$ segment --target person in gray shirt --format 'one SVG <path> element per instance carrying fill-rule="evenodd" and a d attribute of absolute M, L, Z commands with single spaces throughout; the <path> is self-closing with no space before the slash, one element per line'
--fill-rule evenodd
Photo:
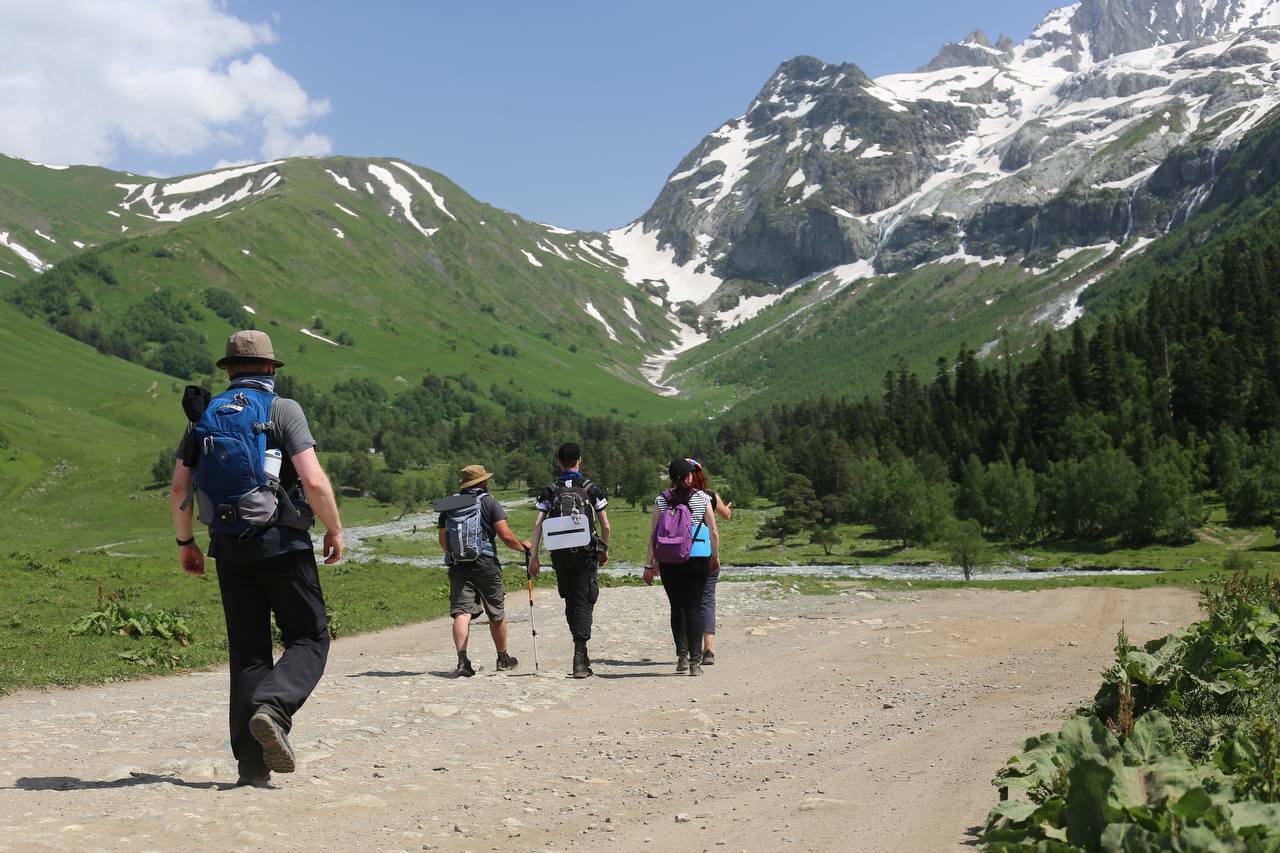
<path fill-rule="evenodd" d="M 496 540 L 500 539 L 513 551 L 526 552 L 530 547 L 529 541 L 520 541 L 509 528 L 506 512 L 499 501 L 488 493 L 487 485 L 493 476 L 481 465 L 470 465 L 461 469 L 457 498 L 475 498 L 470 502 L 463 500 L 458 508 L 440 512 L 438 520 L 438 539 L 445 556 L 450 584 L 450 613 L 453 620 L 453 637 L 457 654 L 456 677 L 469 677 L 476 673 L 467 653 L 471 621 L 483 613 L 488 616 L 490 631 L 497 653 L 497 671 L 515 670 L 518 660 L 508 653 L 508 624 L 504 614 L 505 590 L 501 566 L 497 557 Z M 478 510 L 478 540 L 474 560 L 458 553 L 459 545 L 451 545 L 451 529 L 456 540 L 458 532 Z"/>
<path fill-rule="evenodd" d="M 338 562 L 343 552 L 342 526 L 332 487 L 316 456 L 314 439 L 298 403 L 274 395 L 275 370 L 284 364 L 275 359 L 270 339 L 263 331 L 247 330 L 234 333 L 218 366 L 227 370 L 232 391 L 270 401 L 267 423 L 262 424 L 268 451 L 280 453 L 279 489 L 287 505 L 271 523 L 246 530 L 243 535 L 210 532 L 209 556 L 214 557 L 226 623 L 230 671 L 230 741 L 239 766 L 239 785 L 268 786 L 271 772 L 293 773 L 297 763 L 288 739 L 294 716 L 318 684 L 325 667 L 330 641 L 326 614 L 309 527 L 316 517 L 326 526 L 323 544 L 326 565 Z M 192 495 L 200 493 L 197 473 L 203 451 L 195 431 L 188 431 L 179 447 L 171 486 L 172 518 L 183 572 L 203 576 L 206 557 L 195 540 Z M 284 653 L 273 661 L 272 616 L 282 635 Z"/>

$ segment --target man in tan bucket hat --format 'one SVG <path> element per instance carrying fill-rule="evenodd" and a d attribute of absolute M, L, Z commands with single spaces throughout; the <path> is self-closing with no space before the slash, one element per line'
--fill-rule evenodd
<path fill-rule="evenodd" d="M 469 677 L 476 673 L 467 653 L 471 621 L 483 613 L 488 615 L 490 631 L 497 654 L 496 670 L 503 671 L 515 669 L 518 660 L 507 652 L 508 626 L 504 610 L 505 590 L 501 567 L 497 557 L 496 540 L 500 539 L 511 549 L 522 553 L 530 547 L 529 542 L 519 540 L 510 529 L 504 508 L 488 491 L 488 482 L 494 477 L 481 465 L 467 465 L 460 470 L 459 491 L 452 497 L 439 502 L 438 537 L 448 567 L 453 637 L 458 656 L 454 676 Z"/>
<path fill-rule="evenodd" d="M 271 339 L 266 333 L 256 330 L 243 330 L 235 332 L 228 340 L 224 357 L 215 362 L 218 368 L 226 368 L 230 365 L 238 363 L 253 366 L 267 361 L 275 368 L 283 367 L 284 363 L 275 358 Z"/>
<path fill-rule="evenodd" d="M 268 786 L 271 772 L 294 772 L 296 761 L 288 740 L 294 717 L 323 675 L 329 647 L 328 625 L 309 528 L 317 516 L 326 526 L 323 543 L 326 564 L 338 562 L 343 550 L 342 527 L 332 487 L 317 458 L 307 419 L 297 401 L 275 396 L 275 371 L 284 364 L 276 358 L 269 335 L 253 329 L 232 334 L 217 365 L 227 371 L 231 387 L 209 401 L 205 395 L 191 410 L 183 399 L 191 423 L 178 449 L 171 490 L 172 516 L 182 569 L 192 575 L 204 575 L 204 555 L 195 540 L 192 495 L 203 523 L 210 525 L 210 556 L 214 557 L 226 622 L 230 668 L 230 734 L 241 785 Z M 267 483 L 237 496 L 218 486 L 230 480 L 259 477 Z M 283 636 L 284 653 L 273 661 L 272 615 Z M 258 449 L 260 435 L 265 433 L 265 452 Z M 239 444 L 246 449 L 238 454 L 230 449 Z"/>

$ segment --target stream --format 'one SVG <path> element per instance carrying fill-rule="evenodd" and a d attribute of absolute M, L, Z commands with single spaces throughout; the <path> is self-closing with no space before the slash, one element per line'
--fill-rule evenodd
<path fill-rule="evenodd" d="M 916 565 L 890 564 L 789 564 L 785 565 L 724 565 L 720 575 L 726 579 L 745 579 L 765 576 L 840 579 L 872 579 L 910 581 L 963 581 L 963 571 L 959 566 L 943 564 Z M 437 516 L 434 512 L 410 514 L 401 519 L 381 524 L 348 528 L 344 533 L 346 548 L 345 558 L 356 564 L 376 559 L 381 562 L 415 568 L 444 568 L 443 557 L 411 556 L 376 554 L 368 542 L 378 537 L 395 536 L 434 528 Z M 972 573 L 971 582 L 1019 580 L 1048 580 L 1057 578 L 1138 575 L 1157 574 L 1156 570 L 1138 569 L 1105 569 L 1059 568 L 1031 570 L 1015 565 L 984 566 Z M 639 575 L 643 567 L 639 563 L 617 562 L 601 569 L 602 573 L 614 576 Z M 532 497 L 505 503 L 507 508 L 532 504 Z M 518 564 L 514 554 L 503 553 L 503 563 L 508 566 Z M 543 567 L 550 569 L 550 559 L 546 558 Z"/>

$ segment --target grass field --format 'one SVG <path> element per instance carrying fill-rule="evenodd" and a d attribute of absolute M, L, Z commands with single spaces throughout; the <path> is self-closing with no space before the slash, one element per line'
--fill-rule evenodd
<path fill-rule="evenodd" d="M 176 567 L 164 486 L 151 482 L 150 469 L 158 453 L 173 446 L 181 419 L 173 379 L 97 353 L 0 304 L 0 364 L 0 504 L 0 693 L 24 687 L 146 676 L 173 667 L 201 669 L 225 659 L 225 642 L 215 577 L 184 576 Z M 441 569 L 408 567 L 390 558 L 440 556 L 428 516 L 419 535 L 386 536 L 367 545 L 371 559 L 321 570 L 340 636 L 440 616 L 446 612 L 446 582 Z M 992 547 L 994 560 L 1032 568 L 1144 566 L 1164 570 L 1164 574 L 1140 577 L 1097 576 L 1044 583 L 1102 583 L 1129 586 L 1196 581 L 1215 571 L 1232 551 L 1242 553 L 1262 568 L 1278 568 L 1280 553 L 1272 530 L 1230 530 L 1218 508 L 1198 543 L 1182 548 L 1123 549 L 1061 542 L 1029 548 Z M 739 508 L 733 520 L 722 525 L 722 553 L 726 565 L 783 565 L 817 563 L 924 563 L 946 560 L 945 552 L 934 549 L 900 549 L 861 526 L 840 527 L 842 542 L 831 555 L 803 542 L 781 546 L 755 538 L 756 529 L 772 507 Z M 100 607 L 100 593 L 140 612 L 170 610 L 182 614 L 195 639 L 186 649 L 157 638 L 71 635 L 70 626 Z M 616 503 L 612 510 L 614 563 L 637 566 L 643 561 L 649 513 Z M 400 515 L 399 509 L 348 497 L 341 507 L 347 527 L 383 523 Z M 842 591 L 851 584 L 788 577 L 780 582 L 810 591 Z M 534 511 L 526 504 L 511 510 L 512 525 L 521 536 L 528 536 Z M 523 579 L 516 560 L 510 559 L 513 589 Z M 858 587 L 893 587 L 893 582 L 857 582 Z M 500 498 L 513 503 L 524 494 L 506 491 Z M 999 582 L 1002 587 L 1027 588 L 1035 583 Z M 151 659 L 142 664 L 119 655 Z"/>
<path fill-rule="evenodd" d="M 143 511 L 132 501 L 123 501 L 129 541 L 111 540 L 98 524 L 43 526 L 32 545 L 6 548 L 0 560 L 0 692 L 40 685 L 82 683 L 143 676 L 176 668 L 203 668 L 222 662 L 226 652 L 219 599 L 213 572 L 201 578 L 188 577 L 178 570 L 167 524 L 163 491 L 143 492 Z M 447 613 L 447 581 L 443 570 L 395 563 L 395 557 L 440 557 L 429 515 L 419 518 L 419 532 L 384 536 L 364 542 L 368 559 L 320 569 L 338 636 L 438 617 Z M 1229 552 L 1241 551 L 1261 569 L 1280 568 L 1274 533 L 1265 530 L 1235 531 L 1211 523 L 1200 543 L 1179 549 L 1157 547 L 1129 550 L 1068 546 L 992 550 L 998 559 L 1035 568 L 1141 566 L 1163 569 L 1159 574 L 1136 576 L 1093 575 L 1037 581 L 988 581 L 983 585 L 1013 590 L 1066 585 L 1105 585 L 1136 587 L 1200 581 L 1219 571 Z M 771 508 L 741 509 L 721 528 L 725 565 L 783 565 L 813 563 L 896 563 L 945 561 L 945 552 L 925 549 L 897 550 L 889 543 L 871 538 L 866 528 L 842 527 L 845 543 L 829 557 L 810 544 L 783 547 L 754 538 L 759 521 Z M 173 610 L 183 615 L 195 639 L 184 649 L 159 638 L 72 635 L 71 625 L 100 607 L 100 596 L 114 596 L 123 605 L 138 610 Z M 616 563 L 637 566 L 643 561 L 648 512 L 616 505 L 610 515 L 615 532 L 611 551 Z M 836 594 L 855 589 L 924 589 L 958 584 L 932 581 L 849 581 L 779 576 L 771 581 L 809 594 Z M 367 499 L 346 499 L 342 506 L 348 527 L 390 521 L 400 512 Z M 512 527 L 522 538 L 529 535 L 534 510 L 527 505 L 510 509 Z M 519 591 L 524 574 L 516 554 L 504 553 L 509 589 Z M 602 579 L 605 585 L 640 582 L 634 577 Z M 555 586 L 550 572 L 538 581 L 543 589 Z M 121 656 L 141 654 L 153 662 L 142 664 Z M 523 496 L 516 491 L 498 495 L 508 503 Z M 84 547 L 85 540 L 110 547 Z"/>

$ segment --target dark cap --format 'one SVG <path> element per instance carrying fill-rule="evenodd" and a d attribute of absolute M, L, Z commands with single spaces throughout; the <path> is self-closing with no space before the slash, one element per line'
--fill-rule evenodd
<path fill-rule="evenodd" d="M 683 458 L 678 458 L 672 460 L 668 468 L 669 477 L 674 481 L 679 481 L 694 471 L 694 467 L 690 460 Z"/>

